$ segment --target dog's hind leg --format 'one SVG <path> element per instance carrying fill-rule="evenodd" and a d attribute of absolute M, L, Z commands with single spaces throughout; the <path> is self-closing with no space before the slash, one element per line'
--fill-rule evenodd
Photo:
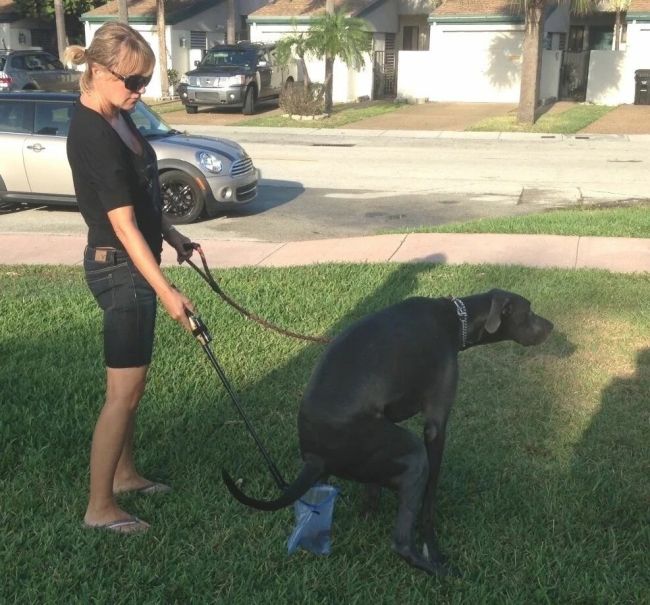
<path fill-rule="evenodd" d="M 429 560 L 418 551 L 415 541 L 416 527 L 429 474 L 429 467 L 426 449 L 421 441 L 412 433 L 406 429 L 395 426 L 391 441 L 391 449 L 398 448 L 401 454 L 398 458 L 393 458 L 387 468 L 397 463 L 401 466 L 401 472 L 391 477 L 388 483 L 397 489 L 399 503 L 392 543 L 393 550 L 411 565 L 432 574 L 443 572 L 442 568 L 434 562 Z"/>

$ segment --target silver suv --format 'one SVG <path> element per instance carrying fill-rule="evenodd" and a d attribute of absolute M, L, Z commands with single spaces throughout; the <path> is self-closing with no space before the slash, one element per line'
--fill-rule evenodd
<path fill-rule="evenodd" d="M 204 215 L 213 216 L 220 212 L 252 201 L 256 198 L 259 173 L 251 159 L 240 145 L 227 139 L 187 135 L 168 127 L 160 117 L 143 103 L 139 101 L 131 116 L 138 129 L 154 148 L 157 156 L 163 200 L 163 212 L 175 223 L 189 223 Z M 76 205 L 73 183 L 66 152 L 66 140 L 72 115 L 79 95 L 72 93 L 14 92 L 0 95 L 0 203 L 22 203 L 42 205 Z"/>
<path fill-rule="evenodd" d="M 41 50 L 0 50 L 0 91 L 29 90 L 69 91 L 78 90 L 81 72 L 65 68 L 63 64 L 53 55 Z"/>

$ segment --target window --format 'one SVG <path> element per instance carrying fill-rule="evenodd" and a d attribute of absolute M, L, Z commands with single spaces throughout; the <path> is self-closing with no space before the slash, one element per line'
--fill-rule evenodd
<path fill-rule="evenodd" d="M 419 39 L 419 26 L 403 26 L 403 37 L 402 50 L 419 50 L 418 38 Z"/>
<path fill-rule="evenodd" d="M 34 119 L 34 132 L 41 135 L 60 136 L 67 136 L 69 128 L 73 107 L 73 103 L 63 102 L 42 102 L 36 104 Z"/>
<path fill-rule="evenodd" d="M 32 129 L 32 104 L 28 102 L 14 101 L 2 101 L 0 104 L 0 131 L 12 133 L 31 133 Z"/>
<path fill-rule="evenodd" d="M 591 26 L 589 32 L 589 46 L 590 50 L 612 50 L 613 46 L 613 29 L 608 26 Z"/>
<path fill-rule="evenodd" d="M 571 26 L 569 33 L 568 51 L 573 52 L 579 52 L 584 50 L 584 38 L 585 30 L 584 26 Z"/>
<path fill-rule="evenodd" d="M 196 49 L 207 50 L 207 33 L 203 31 L 190 31 L 190 49 Z"/>

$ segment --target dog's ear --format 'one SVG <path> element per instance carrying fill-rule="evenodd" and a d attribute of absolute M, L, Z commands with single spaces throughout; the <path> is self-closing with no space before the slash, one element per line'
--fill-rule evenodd
<path fill-rule="evenodd" d="M 488 333 L 493 334 L 498 330 L 501 324 L 502 315 L 506 314 L 509 308 L 509 299 L 506 293 L 501 291 L 495 291 L 492 296 L 491 307 L 485 325 L 485 329 Z"/>

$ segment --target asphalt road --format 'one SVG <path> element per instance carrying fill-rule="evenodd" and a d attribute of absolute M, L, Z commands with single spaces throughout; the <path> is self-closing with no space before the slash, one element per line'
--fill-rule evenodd
<path fill-rule="evenodd" d="M 292 132 L 276 129 L 266 133 L 260 129 L 204 127 L 192 132 L 224 136 L 240 141 L 262 172 L 258 200 L 232 213 L 184 227 L 184 232 L 194 239 L 211 238 L 280 241 L 375 234 L 379 232 L 493 216 L 507 216 L 542 211 L 548 208 L 593 203 L 609 203 L 648 198 L 649 185 L 647 137 L 540 138 L 496 138 L 493 133 L 437 138 L 424 134 L 346 131 Z M 73 209 L 28 209 L 14 211 L 0 208 L 0 232 L 23 232 L 82 233 L 86 230 L 79 213 Z"/>

